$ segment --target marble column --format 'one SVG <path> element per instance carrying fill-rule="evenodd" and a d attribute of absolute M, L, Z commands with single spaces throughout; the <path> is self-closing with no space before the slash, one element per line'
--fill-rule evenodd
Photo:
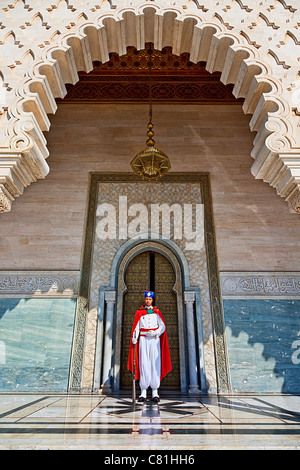
<path fill-rule="evenodd" d="M 116 291 L 106 291 L 104 296 L 106 308 L 106 316 L 104 338 L 104 345 L 103 364 L 102 385 L 101 387 L 104 393 L 109 393 L 111 390 L 112 363 L 112 339 L 113 327 L 114 307 L 116 299 Z"/>
<path fill-rule="evenodd" d="M 194 320 L 194 314 L 195 292 L 189 292 L 185 291 L 184 294 L 184 300 L 186 307 L 186 315 L 187 335 L 188 345 L 187 343 L 188 351 L 189 375 L 189 393 L 199 393 L 198 376 L 197 358 L 196 349 L 195 325 Z"/>

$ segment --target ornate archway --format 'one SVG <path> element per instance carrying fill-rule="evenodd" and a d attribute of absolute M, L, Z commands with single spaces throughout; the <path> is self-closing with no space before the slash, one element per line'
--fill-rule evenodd
<path fill-rule="evenodd" d="M 246 6 L 239 0 L 233 0 L 230 5 L 222 0 L 216 5 L 201 5 L 195 0 L 178 0 L 171 6 L 163 2 L 133 0 L 129 3 L 125 1 L 101 1 L 99 5 L 82 7 L 82 3 L 78 1 L 59 0 L 49 7 L 43 7 L 32 1 L 29 7 L 23 0 L 17 0 L 4 8 L 0 44 L 1 55 L 5 61 L 0 74 L 2 98 L 0 172 L 0 212 L 9 211 L 14 198 L 21 195 L 25 187 L 40 178 L 45 178 L 49 171 L 47 142 L 43 133 L 51 128 L 47 114 L 57 112 L 56 98 L 63 98 L 66 93 L 66 83 L 75 84 L 78 80 L 78 71 L 92 71 L 94 61 L 108 62 L 110 52 L 125 53 L 128 46 L 134 46 L 139 50 L 145 47 L 145 42 L 153 42 L 156 49 L 160 50 L 165 46 L 171 46 L 174 54 L 189 53 L 191 62 L 205 61 L 208 72 L 221 71 L 221 82 L 234 84 L 233 93 L 236 98 L 244 97 L 243 111 L 252 115 L 249 129 L 256 132 L 252 154 L 254 161 L 252 168 L 253 175 L 274 187 L 279 195 L 286 199 L 292 212 L 300 212 L 300 195 L 299 90 L 297 54 L 299 43 L 297 36 L 297 9 L 281 0 L 277 0 L 273 7 L 264 6 L 255 0 L 249 0 Z"/>
<path fill-rule="evenodd" d="M 199 385 L 202 391 L 228 390 L 230 386 L 226 355 L 223 315 L 220 294 L 209 179 L 207 174 L 182 174 L 171 173 L 165 176 L 158 193 L 155 187 L 139 180 L 138 176 L 131 173 L 109 174 L 96 173 L 91 175 L 90 193 L 86 221 L 86 233 L 83 251 L 81 277 L 77 303 L 69 386 L 69 391 L 100 390 L 108 394 L 112 389 L 118 392 L 120 385 L 120 376 L 123 310 L 126 287 L 125 275 L 128 264 L 138 255 L 150 250 L 163 255 L 171 264 L 175 272 L 176 282 L 172 287 L 177 299 L 181 390 L 199 391 Z M 199 204 L 198 209 L 205 207 L 205 211 L 198 210 L 198 229 L 203 228 L 203 237 L 198 238 L 200 245 L 194 250 L 191 246 L 187 246 L 184 239 L 173 240 L 169 237 L 160 237 L 159 233 L 151 229 L 131 238 L 103 238 L 100 232 L 102 203 L 105 200 L 119 211 L 120 194 L 127 198 L 128 211 L 135 208 L 138 200 L 142 200 L 146 209 L 157 200 L 167 200 L 169 204 L 185 196 L 188 204 Z M 131 191 L 134 182 L 135 192 Z"/>
<path fill-rule="evenodd" d="M 144 259 L 151 251 L 156 257 L 165 260 L 161 263 L 157 262 L 158 271 L 162 270 L 155 282 L 155 288 L 160 308 L 164 309 L 164 317 L 167 324 L 173 369 L 162 385 L 170 390 L 179 389 L 184 392 L 198 393 L 206 391 L 207 383 L 205 369 L 203 336 L 202 317 L 200 302 L 200 291 L 189 284 L 189 267 L 183 253 L 177 245 L 169 240 L 165 242 L 133 240 L 123 245 L 116 255 L 112 264 L 111 277 L 114 281 L 114 291 L 107 291 L 106 300 L 114 292 L 115 312 L 109 320 L 115 339 L 111 342 L 110 335 L 104 335 L 103 343 L 99 339 L 96 348 L 96 367 L 102 363 L 102 374 L 97 376 L 98 382 L 94 381 L 94 389 L 102 388 L 105 392 L 118 391 L 128 384 L 128 371 L 124 370 L 127 363 L 129 338 L 134 310 L 132 309 L 133 303 L 129 301 L 129 316 L 128 312 L 128 300 L 126 296 L 130 292 L 130 300 L 134 302 L 136 309 L 144 287 L 141 281 L 147 278 L 144 269 L 150 260 Z M 138 277 L 127 276 L 129 267 L 142 256 L 141 266 L 143 273 L 137 267 Z M 126 284 L 128 280 L 135 283 L 138 291 L 134 292 L 131 287 Z M 164 286 L 169 273 L 170 276 L 166 291 Z M 173 298 L 169 310 L 167 305 L 171 295 Z M 111 344 L 106 352 L 107 339 Z M 104 353 L 100 359 L 102 349 Z"/>
<path fill-rule="evenodd" d="M 142 289 L 142 278 L 150 287 L 151 253 L 157 259 L 153 262 L 163 269 L 166 268 L 170 279 L 167 288 L 168 292 L 162 292 L 161 280 L 153 273 L 156 278 L 156 286 L 161 298 L 161 302 L 167 298 L 172 298 L 172 304 L 174 312 L 165 312 L 169 320 L 168 330 L 170 338 L 171 344 L 174 343 L 173 360 L 173 376 L 170 382 L 168 377 L 167 380 L 169 388 L 180 388 L 180 382 L 184 390 L 186 387 L 186 379 L 185 375 L 186 363 L 183 330 L 183 324 L 184 320 L 182 296 L 182 275 L 180 266 L 176 257 L 169 248 L 158 243 L 148 242 L 135 246 L 123 257 L 118 274 L 118 296 L 119 300 L 117 308 L 117 322 L 122 324 L 122 329 L 117 330 L 117 335 L 121 335 L 120 340 L 116 339 L 116 343 L 123 344 L 121 349 L 116 348 L 116 362 L 120 364 L 120 369 L 115 364 L 115 371 L 120 373 L 120 378 L 116 372 L 117 387 L 126 385 L 126 377 L 122 365 L 122 358 L 126 360 L 126 351 L 124 356 L 123 346 L 128 345 L 128 333 L 126 336 L 126 321 L 131 323 L 131 317 L 134 312 L 130 312 L 130 300 L 137 302 L 140 300 L 140 295 L 136 295 L 132 283 L 139 284 L 139 289 Z M 142 269 L 143 273 L 139 272 L 137 277 L 133 274 L 131 269 L 139 271 Z M 159 258 L 165 260 L 165 267 L 161 266 L 158 260 Z M 180 368 L 179 361 L 179 356 L 182 363 Z M 147 266 L 149 269 L 147 274 L 146 270 Z"/>
<path fill-rule="evenodd" d="M 164 315 L 165 322 L 167 323 L 168 339 L 170 347 L 172 370 L 163 380 L 160 386 L 160 390 L 164 389 L 175 390 L 180 390 L 179 332 L 177 298 L 177 292 L 173 290 L 176 283 L 176 274 L 172 265 L 165 255 L 152 250 L 148 250 L 136 256 L 128 265 L 125 273 L 126 293 L 124 293 L 124 306 L 122 318 L 122 336 L 121 359 L 121 382 L 120 387 L 124 389 L 132 389 L 132 377 L 127 369 L 128 349 L 133 319 L 136 309 L 140 307 L 140 301 L 145 290 L 150 289 L 155 291 L 156 297 L 155 305 L 159 306 Z"/>

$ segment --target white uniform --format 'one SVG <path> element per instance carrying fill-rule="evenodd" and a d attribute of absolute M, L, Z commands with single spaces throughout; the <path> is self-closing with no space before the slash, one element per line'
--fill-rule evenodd
<path fill-rule="evenodd" d="M 160 341 L 159 337 L 165 330 L 165 326 L 159 315 L 155 313 L 145 313 L 140 319 L 134 331 L 133 337 L 137 340 L 140 336 L 139 349 L 140 381 L 140 386 L 142 390 L 142 395 L 145 395 L 145 392 L 150 385 L 155 395 L 160 385 L 161 362 L 160 353 Z"/>

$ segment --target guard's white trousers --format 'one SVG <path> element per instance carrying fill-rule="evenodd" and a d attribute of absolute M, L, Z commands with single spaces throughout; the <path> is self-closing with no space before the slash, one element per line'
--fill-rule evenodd
<path fill-rule="evenodd" d="M 139 343 L 139 359 L 140 379 L 139 383 L 142 390 L 146 390 L 149 386 L 153 389 L 158 389 L 160 385 L 161 362 L 160 353 L 160 339 L 143 336 L 141 336 Z"/>

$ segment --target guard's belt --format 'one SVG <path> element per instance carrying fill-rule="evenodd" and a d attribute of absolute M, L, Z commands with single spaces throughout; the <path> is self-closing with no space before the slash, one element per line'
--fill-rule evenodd
<path fill-rule="evenodd" d="M 145 328 L 141 328 L 140 331 L 140 336 L 148 336 L 145 334 L 141 334 L 144 333 L 145 333 L 149 331 L 155 331 L 159 328 L 157 327 L 155 328 L 148 328 L 150 329 Z"/>

